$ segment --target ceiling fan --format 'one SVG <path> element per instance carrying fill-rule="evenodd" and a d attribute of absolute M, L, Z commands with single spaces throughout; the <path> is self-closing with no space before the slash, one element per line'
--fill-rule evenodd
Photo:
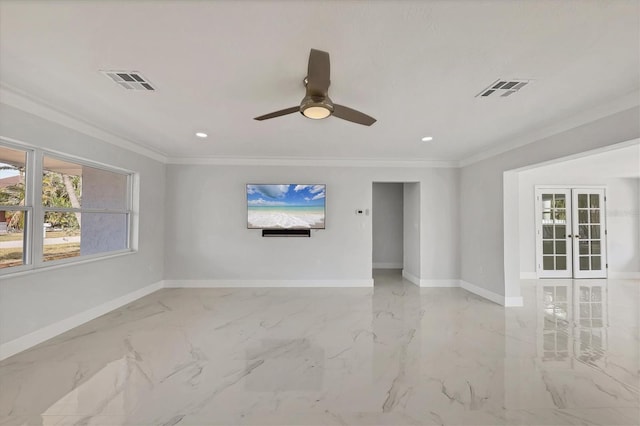
<path fill-rule="evenodd" d="M 338 118 L 359 124 L 369 126 L 376 122 L 376 119 L 356 110 L 340 105 L 333 103 L 328 94 L 328 90 L 330 83 L 330 64 L 329 53 L 311 48 L 308 65 L 308 73 L 304 81 L 306 88 L 306 95 L 299 106 L 292 107 L 260 116 L 254 119 L 260 121 L 298 112 L 311 119 L 323 119 L 332 115 Z"/>

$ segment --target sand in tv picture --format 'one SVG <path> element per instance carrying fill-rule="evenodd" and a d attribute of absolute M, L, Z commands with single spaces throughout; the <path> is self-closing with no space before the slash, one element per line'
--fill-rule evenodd
<path fill-rule="evenodd" d="M 255 229 L 291 230 L 296 229 L 325 229 L 325 195 L 326 185 L 274 184 L 264 185 L 250 184 L 246 186 L 247 196 L 248 228 Z"/>

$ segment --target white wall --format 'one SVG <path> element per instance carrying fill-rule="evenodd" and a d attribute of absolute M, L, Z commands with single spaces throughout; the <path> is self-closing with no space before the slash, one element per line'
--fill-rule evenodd
<path fill-rule="evenodd" d="M 403 220 L 405 225 L 403 231 L 404 248 L 403 249 L 403 275 L 419 285 L 421 277 L 421 262 L 422 258 L 421 245 L 421 222 L 420 183 L 405 183 L 403 197 L 404 201 L 403 212 Z M 435 243 L 431 240 L 431 244 Z"/>
<path fill-rule="evenodd" d="M 640 173 L 640 160 L 638 156 L 638 145 L 635 146 L 605 153 L 536 168 L 519 173 L 520 247 L 520 272 L 522 276 L 529 277 L 536 274 L 535 229 L 534 211 L 535 207 L 534 196 L 534 185 L 567 185 L 565 187 L 591 185 L 606 185 L 607 207 L 608 253 L 609 274 L 623 274 L 640 273 L 640 257 L 639 200 L 640 180 L 636 177 L 618 177 L 621 170 L 636 168 L 635 174 Z"/>
<path fill-rule="evenodd" d="M 613 276 L 628 277 L 640 277 L 640 178 L 620 178 L 610 185 L 607 194 L 607 215 L 609 271 Z"/>
<path fill-rule="evenodd" d="M 638 138 L 640 134 L 640 108 L 635 107 L 537 141 L 527 145 L 463 167 L 461 171 L 460 207 L 461 217 L 460 223 L 462 258 L 461 270 L 462 280 L 486 291 L 509 298 L 520 298 L 519 279 L 519 255 L 518 184 L 512 185 L 502 180 L 504 173 L 511 170 Z M 509 252 L 516 264 L 515 268 L 509 268 L 509 276 L 505 275 L 505 226 L 507 225 L 509 239 L 515 239 L 515 247 L 509 246 Z M 505 208 L 514 219 L 506 220 L 504 216 Z M 508 193 L 503 192 L 507 187 Z"/>
<path fill-rule="evenodd" d="M 372 204 L 373 250 L 373 268 L 403 268 L 403 183 L 373 183 Z"/>
<path fill-rule="evenodd" d="M 0 280 L 0 340 L 3 344 L 92 309 L 103 304 L 162 281 L 163 277 L 163 237 L 165 204 L 164 200 L 165 170 L 164 164 L 43 119 L 4 104 L 0 104 L 0 135 L 36 146 L 139 172 L 140 192 L 138 224 L 139 228 L 139 245 L 136 253 L 84 263 L 44 269 L 12 276 L 3 276 Z"/>
<path fill-rule="evenodd" d="M 441 168 L 328 167 L 183 165 L 174 164 L 167 167 L 166 198 L 169 202 L 166 226 L 165 276 L 169 281 L 200 280 L 234 285 L 230 280 L 294 280 L 300 285 L 317 280 L 333 281 L 334 285 L 372 285 L 372 216 L 356 215 L 355 209 L 372 209 L 372 183 L 377 181 L 392 182 L 420 182 L 421 218 L 420 222 L 421 260 L 422 278 L 459 278 L 458 266 L 459 250 L 458 244 L 457 205 L 458 170 Z M 246 183 L 326 183 L 326 230 L 312 231 L 312 238 L 262 238 L 259 230 L 246 230 Z"/>

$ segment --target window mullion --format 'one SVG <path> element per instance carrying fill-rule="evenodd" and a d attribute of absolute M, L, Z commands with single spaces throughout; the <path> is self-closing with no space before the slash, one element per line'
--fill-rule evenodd
<path fill-rule="evenodd" d="M 43 165 L 43 153 L 39 150 L 35 150 L 32 155 L 33 158 L 28 179 L 32 181 L 29 183 L 30 193 L 29 200 L 33 208 L 33 214 L 30 223 L 32 224 L 31 228 L 30 237 L 31 246 L 29 252 L 31 255 L 31 261 L 35 268 L 43 265 L 44 220 L 44 209 L 42 203 L 42 187 Z"/>

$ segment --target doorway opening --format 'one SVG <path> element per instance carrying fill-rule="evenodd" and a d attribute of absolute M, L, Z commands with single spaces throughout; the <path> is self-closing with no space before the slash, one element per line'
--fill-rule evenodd
<path fill-rule="evenodd" d="M 372 258 L 374 286 L 383 282 L 402 282 L 403 277 L 415 283 L 419 283 L 420 271 L 420 184 L 416 182 L 373 182 L 372 189 Z"/>

